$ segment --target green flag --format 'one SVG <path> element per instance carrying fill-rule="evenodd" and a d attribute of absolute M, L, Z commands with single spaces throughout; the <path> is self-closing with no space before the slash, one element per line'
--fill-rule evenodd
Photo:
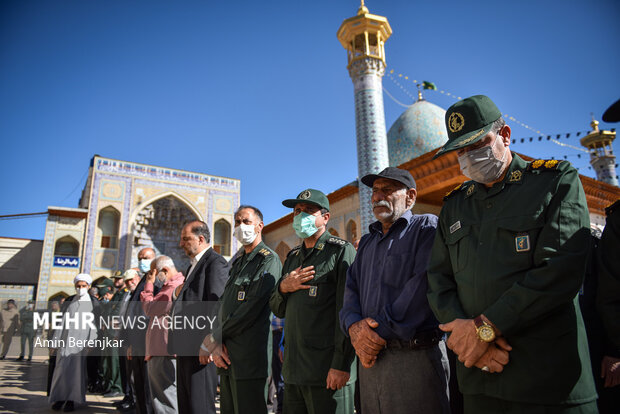
<path fill-rule="evenodd" d="M 431 82 L 425 81 L 423 81 L 423 89 L 427 90 L 437 90 L 437 88 L 435 84 Z"/>

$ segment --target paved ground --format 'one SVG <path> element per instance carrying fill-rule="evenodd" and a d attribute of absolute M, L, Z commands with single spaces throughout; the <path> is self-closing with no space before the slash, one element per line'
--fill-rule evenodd
<path fill-rule="evenodd" d="M 32 362 L 17 361 L 13 357 L 0 361 L 0 413 L 33 413 L 44 412 L 55 413 L 51 408 L 47 400 L 46 391 L 48 365 L 46 357 L 35 356 Z M 112 403 L 121 398 L 105 398 L 101 396 L 87 394 L 87 406 L 78 407 L 76 411 L 88 413 L 118 413 Z"/>

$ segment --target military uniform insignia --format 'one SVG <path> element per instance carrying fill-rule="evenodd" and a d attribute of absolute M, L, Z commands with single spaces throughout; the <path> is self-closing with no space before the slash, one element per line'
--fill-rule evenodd
<path fill-rule="evenodd" d="M 316 248 L 318 250 L 323 250 L 324 246 L 324 243 L 321 243 L 317 245 Z"/>
<path fill-rule="evenodd" d="M 259 252 L 259 254 L 263 255 L 265 257 L 270 255 L 271 253 L 270 251 L 264 248 L 262 248 Z"/>
<path fill-rule="evenodd" d="M 445 194 L 444 199 L 444 200 L 448 198 L 450 195 L 454 193 L 461 188 L 462 188 L 463 184 L 462 182 L 461 184 L 460 184 Z"/>
<path fill-rule="evenodd" d="M 311 286 L 309 290 L 309 296 L 311 297 L 315 297 L 317 296 L 317 292 L 318 288 L 317 286 Z"/>
<path fill-rule="evenodd" d="M 245 294 L 246 292 L 242 290 L 238 292 L 237 300 L 239 301 L 243 301 L 245 298 Z"/>
<path fill-rule="evenodd" d="M 516 170 L 512 172 L 509 177 L 508 182 L 514 183 L 515 182 L 520 182 L 522 179 L 523 174 L 521 170 Z"/>
<path fill-rule="evenodd" d="M 450 234 L 454 233 L 455 232 L 461 228 L 461 225 L 460 220 L 450 226 L 449 231 L 450 229 Z"/>
<path fill-rule="evenodd" d="M 338 238 L 334 237 L 332 237 L 327 240 L 328 244 L 329 243 L 335 244 L 343 246 L 346 245 L 347 242 Z"/>
<path fill-rule="evenodd" d="M 544 163 L 545 168 L 550 169 L 555 168 L 559 162 L 558 160 L 549 160 Z"/>
<path fill-rule="evenodd" d="M 299 199 L 309 199 L 311 196 L 311 192 L 309 190 L 305 190 L 299 195 Z"/>
<path fill-rule="evenodd" d="M 516 251 L 517 252 L 526 252 L 530 250 L 530 244 L 529 235 L 525 234 L 526 235 L 518 235 L 515 237 Z"/>
<path fill-rule="evenodd" d="M 541 167 L 545 162 L 544 160 L 540 159 L 538 159 L 530 164 L 531 168 L 533 169 L 537 169 Z"/>
<path fill-rule="evenodd" d="M 464 117 L 459 113 L 457 112 L 453 112 L 450 116 L 448 120 L 448 126 L 451 132 L 456 132 L 460 131 L 463 127 L 465 123 Z"/>
<path fill-rule="evenodd" d="M 471 184 L 468 188 L 466 194 L 466 196 L 471 196 L 473 193 L 475 188 L 474 184 Z"/>

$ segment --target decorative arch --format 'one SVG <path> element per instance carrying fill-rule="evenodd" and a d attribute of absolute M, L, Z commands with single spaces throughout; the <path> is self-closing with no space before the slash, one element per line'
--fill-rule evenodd
<path fill-rule="evenodd" d="M 54 256 L 73 257 L 78 257 L 79 253 L 80 243 L 73 237 L 68 235 L 58 239 L 55 244 L 54 251 Z"/>
<path fill-rule="evenodd" d="M 120 213 L 114 206 L 108 206 L 99 210 L 97 225 L 99 232 L 99 247 L 104 248 L 117 249 L 118 247 L 120 223 Z"/>
<path fill-rule="evenodd" d="M 347 240 L 352 243 L 353 243 L 358 239 L 359 239 L 357 227 L 357 223 L 352 219 L 350 219 L 347 223 L 346 228 L 346 232 Z"/>
<path fill-rule="evenodd" d="M 213 249 L 218 253 L 224 256 L 230 256 L 231 248 L 231 226 L 229 222 L 225 219 L 221 218 L 214 223 L 213 236 Z"/>
<path fill-rule="evenodd" d="M 128 245 L 125 263 L 129 263 L 131 268 L 137 266 L 137 254 L 142 248 L 149 247 L 154 249 L 157 255 L 164 254 L 171 257 L 178 269 L 184 271 L 189 265 L 189 259 L 179 245 L 179 239 L 183 224 L 188 221 L 195 220 L 202 220 L 202 216 L 194 206 L 185 198 L 175 192 L 168 191 L 160 194 L 139 205 L 132 213 L 130 229 L 128 235 Z"/>
<path fill-rule="evenodd" d="M 59 303 L 62 299 L 63 300 L 70 296 L 70 295 L 63 291 L 59 292 L 58 292 L 53 295 L 49 297 L 48 302 L 58 301 Z"/>
<path fill-rule="evenodd" d="M 278 255 L 279 256 L 282 263 L 284 263 L 285 260 L 288 253 L 291 249 L 288 244 L 283 241 L 281 241 L 276 248 L 275 251 Z"/>

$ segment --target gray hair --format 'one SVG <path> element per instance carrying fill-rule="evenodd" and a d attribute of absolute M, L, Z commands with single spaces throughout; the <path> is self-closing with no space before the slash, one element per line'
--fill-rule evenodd
<path fill-rule="evenodd" d="M 501 117 L 494 121 L 492 126 L 492 130 L 496 135 L 499 134 L 500 130 L 506 125 L 505 119 L 504 121 L 503 117 Z"/>
<path fill-rule="evenodd" d="M 162 270 L 165 267 L 169 269 L 174 272 L 178 271 L 177 270 L 172 259 L 168 256 L 163 255 L 156 258 L 153 263 L 155 268 L 158 272 Z"/>
<path fill-rule="evenodd" d="M 202 235 L 206 243 L 209 244 L 210 242 L 210 232 L 208 226 L 205 222 L 198 220 L 194 220 L 185 224 L 185 226 L 190 226 L 191 233 L 198 237 Z"/>

